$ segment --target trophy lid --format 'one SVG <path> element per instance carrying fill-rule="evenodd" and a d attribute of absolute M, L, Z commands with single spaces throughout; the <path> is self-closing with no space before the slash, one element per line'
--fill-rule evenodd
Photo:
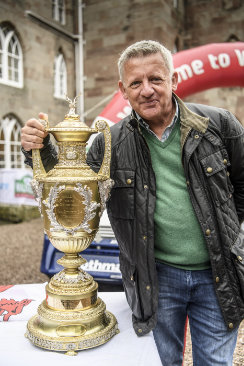
<path fill-rule="evenodd" d="M 90 136 L 92 134 L 98 132 L 94 129 L 88 127 L 85 123 L 80 120 L 80 116 L 76 113 L 75 109 L 78 96 L 75 97 L 73 101 L 66 95 L 66 100 L 69 104 L 69 112 L 65 116 L 64 120 L 58 123 L 55 127 L 51 127 L 47 128 L 48 132 L 52 133 L 57 141 L 76 141 L 85 142 Z"/>

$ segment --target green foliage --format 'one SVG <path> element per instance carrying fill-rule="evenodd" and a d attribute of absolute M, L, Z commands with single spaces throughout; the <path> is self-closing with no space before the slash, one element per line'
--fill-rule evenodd
<path fill-rule="evenodd" d="M 40 214 L 38 208 L 33 206 L 21 205 L 5 205 L 1 204 L 0 207 L 0 221 L 8 223 L 8 222 L 13 223 L 17 223 L 25 221 L 28 221 L 32 219 L 40 217 Z"/>

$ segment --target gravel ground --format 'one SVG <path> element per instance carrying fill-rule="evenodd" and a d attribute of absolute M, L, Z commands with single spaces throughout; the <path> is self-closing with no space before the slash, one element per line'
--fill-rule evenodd
<path fill-rule="evenodd" d="M 48 277 L 40 272 L 40 266 L 44 236 L 43 231 L 43 221 L 39 218 L 27 222 L 15 224 L 4 224 L 0 226 L 0 246 L 2 249 L 0 259 L 0 285 L 28 283 L 40 283 L 48 281 Z"/>
<path fill-rule="evenodd" d="M 43 224 L 41 219 L 37 219 L 18 224 L 2 224 L 0 227 L 1 232 L 0 237 L 1 256 L 0 257 L 0 285 L 28 283 L 42 283 L 48 281 L 48 277 L 40 272 L 40 266 L 43 242 Z M 242 322 L 239 330 L 237 346 L 235 352 L 233 366 L 244 366 L 244 322 Z M 189 330 L 188 328 L 187 336 L 184 366 L 192 366 L 191 347 L 191 343 Z"/>

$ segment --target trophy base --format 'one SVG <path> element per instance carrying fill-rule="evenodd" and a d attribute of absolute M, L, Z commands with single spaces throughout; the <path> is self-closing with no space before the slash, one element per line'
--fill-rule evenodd
<path fill-rule="evenodd" d="M 48 350 L 65 352 L 66 355 L 77 355 L 76 351 L 97 347 L 107 342 L 115 335 L 119 333 L 117 321 L 114 315 L 105 310 L 105 304 L 99 297 L 95 306 L 86 310 L 62 312 L 49 308 L 44 300 L 38 309 L 38 314 L 32 317 L 27 324 L 27 330 L 25 336 L 36 346 Z"/>
<path fill-rule="evenodd" d="M 30 319 L 27 325 L 26 337 L 36 346 L 47 350 L 66 352 L 67 355 L 75 355 L 76 351 L 83 350 L 99 346 L 110 340 L 113 336 L 119 332 L 116 317 L 106 310 L 106 305 L 101 299 L 97 297 L 97 284 L 90 275 L 80 268 L 79 270 L 71 271 L 64 270 L 55 275 L 46 286 L 46 298 L 39 306 L 36 315 Z M 80 261 L 79 258 L 74 261 Z"/>

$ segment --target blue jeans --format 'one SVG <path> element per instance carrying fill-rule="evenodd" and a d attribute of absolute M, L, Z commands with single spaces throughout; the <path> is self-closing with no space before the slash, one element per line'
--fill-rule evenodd
<path fill-rule="evenodd" d="M 188 315 L 192 341 L 192 346 L 193 362 L 194 366 L 231 366 L 237 338 L 238 328 L 232 331 L 228 331 L 226 326 L 215 294 L 211 269 L 193 271 L 180 269 L 157 262 L 157 268 L 159 284 L 159 297 L 158 320 L 157 326 L 154 330 L 154 337 L 163 366 L 181 366 L 183 358 L 184 334 L 185 323 Z"/>

